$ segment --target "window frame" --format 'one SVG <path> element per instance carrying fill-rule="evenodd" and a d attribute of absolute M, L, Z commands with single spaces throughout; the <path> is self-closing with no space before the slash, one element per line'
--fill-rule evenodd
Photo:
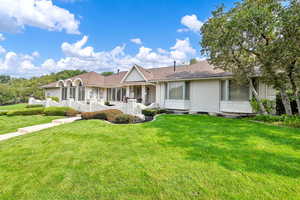
<path fill-rule="evenodd" d="M 186 101 L 190 100 L 191 91 L 189 90 L 191 89 L 190 85 L 190 81 L 171 81 L 173 82 L 169 82 L 165 83 L 165 99 L 168 100 L 176 100 L 174 101 L 179 100 L 179 101 L 188 100 Z M 174 83 L 172 84 L 177 83 L 183 83 L 182 92 L 182 98 L 180 99 L 170 98 L 170 84 Z M 188 97 L 187 95 L 188 93 Z"/>
<path fill-rule="evenodd" d="M 220 80 L 220 100 L 223 101 L 230 101 L 234 102 L 243 101 L 250 101 L 252 97 L 249 85 L 243 86 L 246 87 L 247 87 L 248 91 L 248 97 L 247 99 L 243 99 L 237 100 L 231 98 L 230 94 L 230 90 L 232 90 L 232 88 L 230 88 L 230 82 L 234 80 L 227 79 L 225 80 Z M 225 88 L 222 87 L 223 83 L 225 86 Z M 222 93 L 225 92 L 225 94 Z M 224 89 L 226 90 L 223 90 Z"/>

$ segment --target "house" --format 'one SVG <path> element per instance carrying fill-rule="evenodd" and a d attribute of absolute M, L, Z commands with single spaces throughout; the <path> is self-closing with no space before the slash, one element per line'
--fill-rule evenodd
<path fill-rule="evenodd" d="M 209 112 L 220 113 L 224 112 L 233 113 L 252 113 L 252 109 L 250 103 L 252 93 L 247 85 L 238 85 L 232 80 L 232 74 L 224 71 L 220 69 L 216 69 L 206 61 L 201 61 L 195 64 L 188 65 L 165 67 L 147 69 L 135 64 L 129 71 L 124 71 L 108 76 L 103 76 L 95 72 L 90 72 L 73 77 L 66 80 L 62 80 L 43 86 L 45 90 L 45 96 L 49 97 L 53 96 L 57 97 L 62 101 L 70 99 L 74 99 L 74 101 L 86 102 L 95 101 L 103 103 L 107 101 L 113 104 L 125 103 L 127 99 L 135 99 L 139 102 L 148 105 L 153 103 L 157 106 L 162 108 L 188 111 L 192 113 L 199 112 Z M 257 79 L 254 84 L 261 98 L 270 99 L 275 99 L 275 91 Z"/>

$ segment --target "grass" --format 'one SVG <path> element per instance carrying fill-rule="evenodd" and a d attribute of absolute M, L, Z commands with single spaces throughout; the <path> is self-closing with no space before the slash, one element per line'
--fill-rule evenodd
<path fill-rule="evenodd" d="M 131 199 L 199 199 L 222 200 L 242 199 L 253 200 L 258 199 L 283 200 L 300 199 L 300 130 L 296 129 L 271 126 L 244 120 L 191 115 L 162 115 L 154 122 L 132 125 L 112 125 L 98 120 L 80 121 L 52 128 L 6 141 L 0 143 L 0 200 L 19 199 L 44 200 L 53 199 L 60 200 Z"/>
<path fill-rule="evenodd" d="M 17 131 L 18 128 L 35 125 L 39 124 L 48 123 L 55 119 L 61 118 L 63 117 L 51 116 L 46 116 L 35 115 L 31 116 L 0 116 L 0 134 L 3 134 Z"/>
<path fill-rule="evenodd" d="M 23 109 L 25 108 L 27 104 L 26 103 L 22 103 L 20 104 L 16 104 L 10 105 L 0 106 L 0 111 L 16 110 Z"/>

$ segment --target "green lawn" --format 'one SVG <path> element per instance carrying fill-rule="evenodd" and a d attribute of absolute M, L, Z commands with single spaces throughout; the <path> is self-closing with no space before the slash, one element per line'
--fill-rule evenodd
<path fill-rule="evenodd" d="M 61 118 L 63 117 L 51 116 L 46 116 L 35 115 L 31 116 L 0 116 L 0 134 L 3 134 L 17 131 L 18 128 L 22 128 L 28 126 L 36 125 L 39 124 L 48 123 L 55 119 Z"/>
<path fill-rule="evenodd" d="M 23 103 L 21 104 L 17 104 L 2 106 L 0 106 L 0 111 L 15 110 L 17 110 L 25 108 L 25 106 L 28 104 Z"/>
<path fill-rule="evenodd" d="M 133 125 L 111 125 L 99 120 L 79 121 L 5 141 L 0 143 L 0 200 L 7 200 L 15 199 L 22 200 L 43 200 L 47 199 L 66 200 L 126 199 L 130 200 L 153 199 L 193 199 L 226 200 L 238 199 L 259 200 L 263 199 L 278 200 L 300 199 L 300 130 L 289 128 L 276 127 L 243 120 L 191 115 L 163 115 L 153 122 Z"/>

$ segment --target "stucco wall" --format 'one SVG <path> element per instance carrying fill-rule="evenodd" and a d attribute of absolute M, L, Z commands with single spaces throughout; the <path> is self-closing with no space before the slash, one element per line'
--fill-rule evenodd
<path fill-rule="evenodd" d="M 60 88 L 48 88 L 46 89 L 45 90 L 45 97 L 58 97 L 60 100 L 61 95 Z"/>
<path fill-rule="evenodd" d="M 193 112 L 219 112 L 220 91 L 219 86 L 220 88 L 219 80 L 202 80 L 198 81 L 191 81 L 190 86 L 190 111 Z"/>

